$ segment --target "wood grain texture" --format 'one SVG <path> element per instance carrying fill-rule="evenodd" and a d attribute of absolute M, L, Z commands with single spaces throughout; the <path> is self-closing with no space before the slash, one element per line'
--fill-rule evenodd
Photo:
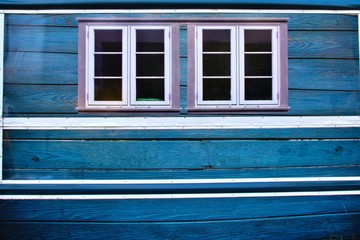
<path fill-rule="evenodd" d="M 58 140 L 102 140 L 106 139 L 111 140 L 140 140 L 144 139 L 151 140 L 161 139 L 174 140 L 199 139 L 197 140 L 230 139 L 238 140 L 247 139 L 283 140 L 298 139 L 313 139 L 317 140 L 322 139 L 360 139 L 360 128 L 309 128 L 307 129 L 299 128 L 293 129 L 251 129 L 211 130 L 207 129 L 197 130 L 148 130 L 144 131 L 132 130 L 123 131 L 115 130 L 4 130 L 4 139 L 19 139 Z"/>
<path fill-rule="evenodd" d="M 77 86 L 69 85 L 56 86 L 48 85 L 6 85 L 4 91 L 4 113 L 8 116 L 13 116 L 10 114 L 20 114 L 23 116 L 29 116 L 26 114 L 77 114 L 76 108 L 77 94 Z M 307 90 L 289 90 L 289 104 L 291 108 L 289 112 L 272 112 L 268 114 L 281 115 L 358 115 L 360 112 L 360 91 L 329 91 Z M 186 101 L 187 89 L 182 87 L 180 91 L 181 97 L 181 106 L 186 108 Z"/>
<path fill-rule="evenodd" d="M 145 180 L 152 179 L 205 179 L 240 178 L 256 178 L 260 177 L 265 178 L 296 177 L 340 177 L 359 176 L 360 169 L 360 165 L 352 165 L 350 166 L 335 166 L 296 167 L 280 167 L 258 168 L 243 168 L 232 170 L 221 169 L 221 170 L 207 168 L 206 165 L 203 169 L 184 170 L 180 169 L 174 170 L 117 170 L 71 169 L 45 169 L 41 170 L 35 169 L 3 169 L 3 178 L 6 180 L 56 180 L 61 179 L 65 180 L 84 179 L 141 179 Z"/>
<path fill-rule="evenodd" d="M 360 196 L 325 196 L 323 197 L 275 197 L 253 198 L 230 198 L 218 199 L 214 198 L 202 199 L 159 199 L 155 200 L 151 199 L 141 200 L 87 200 L 83 201 L 73 200 L 43 200 L 3 201 L 0 208 L 0 221 L 69 221 L 130 222 L 186 221 L 200 221 L 205 219 L 208 221 L 213 221 L 225 219 L 230 220 L 251 219 L 284 217 L 304 216 L 309 215 L 355 213 L 360 211 Z"/>
<path fill-rule="evenodd" d="M 129 169 L 200 169 L 207 168 L 216 169 L 268 167 L 285 167 L 358 165 L 360 157 L 360 141 L 343 140 L 331 141 L 250 141 L 234 140 L 222 141 L 218 140 L 208 141 L 120 141 L 14 141 L 4 142 L 4 168 L 13 169 Z"/>
<path fill-rule="evenodd" d="M 289 31 L 289 58 L 358 58 L 358 44 L 357 31 Z M 35 26 L 31 27 L 27 26 L 9 26 L 5 34 L 5 40 L 6 44 L 5 51 L 15 52 L 20 51 L 44 52 L 77 53 L 77 29 L 69 27 L 47 27 Z M 188 55 L 185 47 L 181 47 L 180 57 Z M 181 44 L 187 43 L 183 39 L 185 34 L 180 34 Z"/>
<path fill-rule="evenodd" d="M 106 17 L 111 18 L 115 17 L 122 18 L 132 17 L 139 18 L 189 18 L 207 18 L 211 17 L 216 18 L 289 18 L 289 29 L 292 30 L 350 30 L 357 30 L 357 16 L 346 15 L 318 14 L 262 14 L 227 14 L 223 13 L 207 14 L 200 13 L 198 14 L 181 14 L 177 13 L 173 14 L 130 14 L 86 14 L 64 15 L 40 15 L 42 14 L 34 15 L 28 15 L 10 14 L 6 16 L 6 25 L 20 25 L 43 26 L 77 27 L 78 24 L 76 20 L 77 17 L 86 17 L 95 18 Z"/>
<path fill-rule="evenodd" d="M 241 220 L 235 220 L 183 222 L 166 222 L 148 223 L 144 222 L 138 223 L 133 223 L 79 222 L 75 223 L 57 222 L 3 222 L 0 226 L 0 231 L 3 239 L 72 239 L 100 239 L 98 238 L 110 239 L 146 239 L 250 239 L 330 239 L 334 236 L 340 236 L 344 239 L 358 238 L 360 234 L 359 222 L 360 214 L 356 213 L 345 213 L 341 214 L 334 214 L 311 216 L 301 216 L 289 218 L 272 218 Z"/>
<path fill-rule="evenodd" d="M 78 80 L 77 75 L 77 54 L 48 53 L 26 52 L 8 52 L 5 61 L 5 78 L 4 80 L 6 84 L 54 84 L 58 85 L 69 84 L 77 84 Z M 294 89 L 342 90 L 360 90 L 359 75 L 359 67 L 358 60 L 326 59 L 289 59 L 289 88 Z M 181 86 L 187 86 L 187 58 L 180 58 L 180 82 Z"/>

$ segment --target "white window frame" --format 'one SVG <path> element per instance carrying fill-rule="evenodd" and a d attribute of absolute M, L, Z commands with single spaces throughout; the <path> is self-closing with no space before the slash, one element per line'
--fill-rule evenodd
<path fill-rule="evenodd" d="M 86 80 L 87 102 L 87 106 L 124 106 L 128 105 L 128 90 L 127 92 L 128 84 L 128 66 L 127 62 L 128 56 L 127 54 L 128 50 L 128 40 L 127 27 L 123 26 L 88 26 L 87 31 L 88 37 L 86 43 L 86 56 L 87 62 Z M 122 30 L 122 52 L 113 53 L 109 51 L 103 54 L 122 54 L 122 77 L 121 75 L 122 83 L 122 101 L 96 101 L 95 98 L 95 67 L 94 69 L 95 64 L 94 55 L 96 54 L 95 49 L 95 30 Z M 110 79 L 115 77 L 100 77 Z M 119 78 L 118 76 L 114 78 Z"/>
<path fill-rule="evenodd" d="M 197 76 L 196 77 L 198 80 L 196 85 L 197 99 L 197 105 L 232 105 L 236 104 L 237 99 L 236 98 L 236 87 L 231 89 L 231 100 L 206 101 L 202 100 L 203 98 L 203 78 L 204 78 L 202 69 L 203 67 L 203 54 L 210 54 L 214 53 L 217 54 L 221 54 L 222 52 L 204 52 L 202 48 L 203 46 L 202 42 L 203 40 L 203 30 L 230 30 L 230 46 L 231 70 L 229 78 L 230 78 L 231 86 L 236 85 L 236 67 L 234 64 L 236 60 L 236 53 L 237 49 L 236 42 L 235 26 L 197 26 L 197 43 L 195 44 L 197 57 L 196 72 Z M 223 53 L 228 54 L 229 52 L 223 52 Z M 213 78 L 209 76 L 205 78 Z M 218 77 L 224 77 L 222 76 L 215 76 Z"/>
<path fill-rule="evenodd" d="M 178 54 L 179 50 L 177 45 L 178 41 L 178 33 L 179 25 L 155 23 L 154 24 L 109 22 L 108 25 L 106 20 L 92 21 L 79 24 L 79 73 L 84 73 L 79 75 L 79 96 L 78 111 L 131 111 L 179 111 L 179 107 L 178 78 L 178 70 L 173 68 L 178 67 Z M 151 29 L 155 30 L 160 29 L 164 30 L 164 76 L 160 76 L 164 79 L 164 101 L 137 101 L 136 98 L 136 37 L 136 29 Z M 95 30 L 99 29 L 116 30 L 121 29 L 123 33 L 122 36 L 122 76 L 117 76 L 113 78 L 122 78 L 122 101 L 95 101 L 95 69 L 94 65 L 95 43 Z M 115 53 L 107 52 L 103 54 L 121 54 Z M 81 44 L 85 44 L 83 51 Z M 175 33 L 172 28 L 176 28 Z M 112 77 L 103 77 L 107 79 Z M 84 57 L 80 57 L 83 53 Z"/>
<path fill-rule="evenodd" d="M 190 27 L 194 33 L 189 35 L 194 43 L 190 43 L 189 52 L 194 51 L 194 59 L 190 59 L 189 68 L 191 70 L 191 64 L 195 65 L 195 70 L 189 73 L 189 85 L 188 98 L 189 111 L 241 111 L 276 110 L 285 111 L 289 109 L 288 104 L 287 73 L 287 25 L 286 21 L 274 22 L 264 20 L 256 19 L 256 21 L 247 20 L 242 23 L 230 22 L 232 23 L 219 23 L 211 22 L 204 24 L 195 24 Z M 222 101 L 215 101 L 203 100 L 202 96 L 202 31 L 205 29 L 234 29 L 235 33 L 235 38 L 231 37 L 231 41 L 235 41 L 235 44 L 230 43 L 236 47 L 231 47 L 234 56 L 231 57 L 231 70 L 236 69 L 235 77 L 231 72 L 231 101 L 226 102 Z M 244 32 L 251 29 L 256 30 L 272 30 L 272 76 L 266 76 L 266 78 L 272 78 L 272 100 L 245 100 L 245 61 Z M 255 78 L 261 76 L 253 76 Z M 268 54 L 271 52 L 265 52 Z"/>
<path fill-rule="evenodd" d="M 129 87 L 130 95 L 130 106 L 170 106 L 172 81 L 171 83 L 171 43 L 170 45 L 171 37 L 171 27 L 167 26 L 131 26 L 130 29 L 131 34 L 130 35 L 130 42 L 135 43 L 135 44 L 130 44 L 130 60 L 131 64 L 130 75 L 130 89 Z M 164 57 L 164 76 L 148 77 L 144 78 L 164 78 L 164 101 L 136 101 L 136 78 L 137 80 L 136 72 L 136 30 L 145 30 L 164 30 L 164 53 L 163 51 Z"/>

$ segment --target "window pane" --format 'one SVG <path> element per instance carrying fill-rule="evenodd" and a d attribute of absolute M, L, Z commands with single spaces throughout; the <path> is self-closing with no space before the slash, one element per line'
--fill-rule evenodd
<path fill-rule="evenodd" d="M 95 52 L 122 52 L 122 30 L 95 30 Z"/>
<path fill-rule="evenodd" d="M 223 79 L 205 79 L 207 78 L 203 79 L 203 99 L 204 101 L 219 100 L 231 100 L 231 82 L 229 78 Z"/>
<path fill-rule="evenodd" d="M 272 79 L 270 78 L 265 78 L 257 79 L 251 78 L 253 79 L 247 78 L 249 79 L 245 79 L 245 100 L 272 100 Z"/>
<path fill-rule="evenodd" d="M 203 75 L 206 76 L 230 76 L 230 65 L 231 67 L 230 60 L 230 54 L 204 54 L 203 57 Z"/>
<path fill-rule="evenodd" d="M 248 76 L 272 76 L 272 55 L 270 54 L 246 54 L 245 57 L 245 75 Z"/>
<path fill-rule="evenodd" d="M 245 52 L 272 52 L 271 41 L 272 30 L 245 30 Z"/>
<path fill-rule="evenodd" d="M 122 76 L 122 55 L 120 54 L 95 54 L 95 76 Z"/>
<path fill-rule="evenodd" d="M 136 57 L 136 75 L 139 76 L 164 76 L 164 54 L 137 54 Z"/>
<path fill-rule="evenodd" d="M 136 30 L 136 51 L 139 52 L 164 52 L 164 30 Z"/>
<path fill-rule="evenodd" d="M 122 79 L 95 79 L 95 101 L 121 101 L 122 99 Z"/>
<path fill-rule="evenodd" d="M 230 52 L 230 30 L 203 30 L 203 52 Z"/>
<path fill-rule="evenodd" d="M 164 90 L 164 79 L 137 79 L 136 84 L 136 101 L 164 101 L 165 97 L 163 96 L 165 95 Z"/>

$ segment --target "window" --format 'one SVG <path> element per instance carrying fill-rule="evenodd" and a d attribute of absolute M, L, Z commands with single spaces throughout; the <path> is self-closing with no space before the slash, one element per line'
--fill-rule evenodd
<path fill-rule="evenodd" d="M 269 22 L 264 23 L 257 20 L 256 23 L 210 23 L 198 25 L 193 24 L 189 29 L 189 54 L 189 66 L 195 67 L 189 67 L 188 84 L 188 102 L 189 110 L 203 111 L 276 110 L 288 110 L 287 67 L 287 21 L 277 23 Z"/>
<path fill-rule="evenodd" d="M 143 111 L 160 111 L 179 110 L 178 58 L 178 26 L 171 24 L 149 24 L 145 25 L 132 23 L 116 22 L 88 21 L 79 19 L 79 93 L 78 110 L 96 110 L 132 111 L 136 110 Z"/>

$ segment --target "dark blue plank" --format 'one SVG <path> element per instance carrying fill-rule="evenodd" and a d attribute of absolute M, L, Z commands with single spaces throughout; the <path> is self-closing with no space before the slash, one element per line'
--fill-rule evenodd
<path fill-rule="evenodd" d="M 360 138 L 360 128 L 297 128 L 293 129 L 234 129 L 228 130 L 224 129 L 211 130 L 207 129 L 199 130 L 146 130 L 142 131 L 134 130 L 121 131 L 115 130 L 4 130 L 4 139 L 18 139 L 59 140 L 63 139 L 68 140 L 76 139 L 83 140 L 109 139 L 110 140 L 163 139 L 173 140 L 198 139 L 208 140 L 215 139 L 255 139 L 271 139 L 275 140 L 300 139 L 356 139 Z"/>
<path fill-rule="evenodd" d="M 2 222 L 0 226 L 0 231 L 2 239 L 88 239 L 142 239 L 146 240 L 151 239 L 243 239 L 264 239 L 268 240 L 289 239 L 335 239 L 335 237 L 342 239 L 356 239 L 360 237 L 360 229 L 359 225 L 360 213 L 344 213 L 342 214 L 334 214 L 277 218 L 249 219 L 245 220 L 219 221 L 159 222 L 155 223 L 141 222 L 117 223 L 95 222 L 75 222 L 71 223 L 65 222 Z M 178 208 L 180 212 L 182 208 Z"/>
<path fill-rule="evenodd" d="M 184 199 L 148 199 L 126 200 L 122 199 L 118 200 L 87 200 L 83 201 L 75 200 L 24 200 L 2 201 L 0 208 L 0 221 L 73 221 L 112 222 L 137 222 L 176 221 L 200 221 L 205 219 L 209 221 L 220 220 L 225 219 L 229 220 L 252 219 L 317 215 L 346 213 L 356 213 L 360 211 L 360 196 L 320 196 L 308 197 L 269 197 L 247 198 L 216 198 L 194 199 L 190 198 Z"/>
<path fill-rule="evenodd" d="M 332 166 L 328 167 L 324 166 L 304 167 L 288 167 L 276 168 L 272 167 L 266 168 L 241 168 L 232 170 L 226 169 L 219 170 L 213 169 L 173 170 L 116 170 L 72 169 L 50 169 L 46 170 L 28 169 L 3 169 L 3 179 L 8 180 L 55 180 L 62 179 L 66 180 L 83 179 L 154 179 L 206 179 L 239 178 L 275 178 L 298 177 L 340 177 L 359 176 L 360 170 L 360 165 L 353 165 L 351 166 Z"/>
<path fill-rule="evenodd" d="M 360 9 L 360 4 L 355 0 L 332 1 L 318 0 L 314 1 L 308 0 L 304 0 L 300 2 L 296 0 L 289 0 L 285 1 L 279 0 L 274 1 L 266 0 L 223 0 L 220 2 L 217 0 L 198 0 L 194 1 L 190 0 L 174 0 L 170 1 L 156 0 L 108 0 L 104 1 L 94 0 L 79 0 L 75 1 L 67 0 L 44 0 L 40 2 L 33 0 L 3 0 L 0 4 L 2 8 L 41 9 L 52 8 L 50 9 L 59 8 L 61 9 L 66 8 L 72 9 L 77 8 L 83 9 L 81 8 L 106 8 L 104 9 L 113 8 L 139 8 L 143 9 L 152 8 L 214 8 L 224 8 L 257 9 L 261 8 L 270 9 L 345 9 Z"/>

